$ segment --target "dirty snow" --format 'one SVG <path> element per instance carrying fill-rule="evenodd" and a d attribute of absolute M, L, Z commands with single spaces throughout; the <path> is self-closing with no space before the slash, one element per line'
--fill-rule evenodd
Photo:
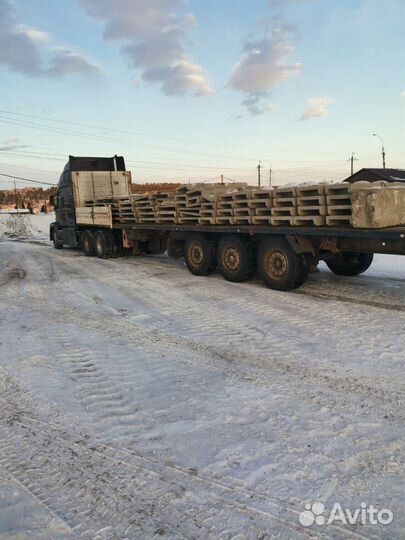
<path fill-rule="evenodd" d="M 37 241 L 45 240 L 45 241 L 49 239 L 49 226 L 51 222 L 55 221 L 55 217 L 54 213 L 44 214 L 40 214 L 18 213 L 12 212 L 10 213 L 0 213 L 0 239 L 4 239 L 8 238 L 13 239 L 23 239 Z"/>
<path fill-rule="evenodd" d="M 84 257 L 78 250 L 54 250 L 47 240 L 46 216 L 33 216 L 29 224 L 35 240 L 11 241 L 0 232 L 0 441 L 0 539 L 126 538 L 131 539 L 168 538 L 221 539 L 404 538 L 404 358 L 404 257 L 378 256 L 366 275 L 342 279 L 323 268 L 296 292 L 282 293 L 265 289 L 257 280 L 244 284 L 227 283 L 217 274 L 201 279 L 188 274 L 183 262 L 162 257 L 122 258 L 107 261 Z M 303 528 L 298 519 L 306 504 L 321 501 L 330 509 L 335 501 L 354 510 L 363 502 L 394 511 L 392 525 L 334 525 Z"/>

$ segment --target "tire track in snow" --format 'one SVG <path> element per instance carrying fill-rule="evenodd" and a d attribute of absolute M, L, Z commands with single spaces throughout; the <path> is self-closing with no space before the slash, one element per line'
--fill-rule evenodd
<path fill-rule="evenodd" d="M 170 352 L 177 356 L 179 349 L 190 350 L 203 355 L 210 369 L 226 374 L 228 378 L 245 379 L 261 386 L 272 387 L 273 382 L 269 374 L 285 376 L 285 383 L 294 394 L 305 399 L 313 390 L 313 385 L 325 392 L 325 397 L 319 396 L 320 401 L 327 404 L 331 397 L 328 392 L 332 391 L 335 402 L 329 406 L 347 407 L 348 402 L 355 412 L 357 403 L 361 402 L 363 414 L 376 409 L 379 416 L 385 415 L 391 422 L 404 422 L 403 397 L 404 389 L 402 384 L 389 377 L 371 377 L 361 371 L 347 370 L 336 365 L 331 366 L 319 360 L 316 365 L 306 364 L 301 361 L 303 342 L 284 335 L 278 337 L 273 335 L 265 348 L 266 355 L 262 357 L 255 353 L 250 353 L 251 340 L 243 341 L 244 345 L 230 350 L 228 339 L 218 340 L 218 327 L 217 323 L 210 332 L 211 315 L 203 315 L 203 319 L 198 321 L 199 330 L 187 332 L 187 339 L 178 333 L 169 333 L 148 322 L 148 327 L 136 323 L 126 318 L 118 317 L 100 320 L 86 314 L 79 313 L 76 308 L 65 304 L 61 306 L 42 306 L 38 308 L 23 300 L 16 299 L 15 303 L 23 305 L 25 310 L 40 314 L 49 310 L 49 319 L 64 326 L 68 323 L 78 325 L 112 339 L 121 339 L 136 350 L 140 344 L 147 348 L 153 348 L 160 344 L 161 353 Z M 179 360 L 190 365 L 197 364 L 188 354 Z M 288 339 L 288 355 L 286 355 L 285 339 Z M 209 322 L 206 328 L 203 323 L 204 319 Z M 346 401 L 346 396 L 350 396 L 350 402 Z"/>
<path fill-rule="evenodd" d="M 238 538 L 242 530 L 247 532 L 246 538 L 270 539 L 279 530 L 296 538 L 317 538 L 317 531 L 301 529 L 298 520 L 298 511 L 280 506 L 272 499 L 248 490 L 205 477 L 175 465 L 169 466 L 85 437 L 72 434 L 66 427 L 53 423 L 44 423 L 36 418 L 31 404 L 20 398 L 18 387 L 8 380 L 8 392 L 2 394 L 0 447 L 2 451 L 0 463 L 49 509 L 64 519 L 76 536 L 99 538 L 153 538 L 162 535 L 171 538 L 199 538 L 203 539 Z M 376 538 L 371 534 L 366 536 L 360 532 L 346 530 L 337 526 L 331 526 L 322 538 Z M 255 521 L 247 529 L 246 522 L 254 517 Z M 56 419 L 60 424 L 64 419 Z"/>

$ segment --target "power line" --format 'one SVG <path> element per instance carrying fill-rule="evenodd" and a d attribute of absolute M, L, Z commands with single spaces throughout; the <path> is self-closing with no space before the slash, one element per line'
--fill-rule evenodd
<path fill-rule="evenodd" d="M 231 182 L 235 183 L 239 183 L 241 181 L 237 180 L 227 177 L 225 177 L 223 178 Z"/>
<path fill-rule="evenodd" d="M 66 130 L 66 129 L 28 122 L 12 120 L 4 116 L 0 116 L 0 121 L 5 124 L 21 127 L 27 127 L 31 129 L 35 129 L 52 133 L 55 133 L 77 137 L 89 140 L 94 140 L 105 143 L 111 143 L 134 147 L 139 147 L 154 150 L 159 150 L 176 153 L 184 154 L 184 149 L 166 147 L 130 142 L 128 140 L 116 139 L 104 137 L 87 133 L 76 132 L 72 130 Z M 221 159 L 229 159 L 234 160 L 234 156 L 221 155 L 198 152 L 188 150 L 186 154 L 207 157 L 213 157 Z M 247 161 L 256 161 L 254 158 L 243 158 Z"/>
<path fill-rule="evenodd" d="M 10 178 L 10 179 L 22 181 L 37 184 L 48 185 L 54 187 L 57 185 L 46 182 L 44 182 L 32 179 L 25 178 L 13 175 L 2 173 L 0 173 L 0 176 Z"/>
<path fill-rule="evenodd" d="M 171 152 L 184 154 L 184 149 L 173 148 L 132 142 L 126 140 L 103 137 L 97 135 L 59 128 L 36 123 L 10 119 L 0 115 L 0 122 L 10 125 L 14 125 L 20 127 L 26 127 L 52 133 L 56 133 L 106 143 L 111 143 L 135 147 L 139 147 L 151 150 L 159 150 L 167 152 Z M 212 154 L 192 151 L 187 151 L 187 155 L 192 155 L 206 157 L 213 157 L 219 159 L 235 160 L 234 156 L 216 154 Z M 342 160 L 307 160 L 303 161 L 297 160 L 278 160 L 287 163 L 310 163 L 314 162 L 318 163 L 339 162 Z M 246 158 L 240 158 L 245 161 L 256 162 L 255 158 L 244 157 Z M 51 158 L 56 160 L 58 158 Z"/>
<path fill-rule="evenodd" d="M 132 165 L 139 169 L 152 170 L 159 170 L 168 171 L 167 167 L 160 167 L 155 165 L 163 165 L 166 163 L 171 167 L 171 171 L 189 171 L 201 169 L 202 170 L 228 170 L 237 171 L 241 173 L 252 173 L 254 168 L 245 169 L 241 167 L 225 167 L 221 165 L 206 166 L 187 164 L 180 164 L 177 168 L 172 168 L 175 163 L 161 162 L 136 161 L 126 160 L 127 164 Z M 278 168 L 272 170 L 278 173 L 288 174 L 292 173 L 307 174 L 307 173 L 325 169 L 325 165 L 313 165 L 315 166 L 308 167 Z M 37 159 L 48 159 L 55 161 L 66 162 L 66 158 L 52 158 L 45 155 L 40 156 L 24 153 L 19 153 L 3 152 L 3 154 L 12 157 L 29 157 Z M 342 170 L 343 167 L 334 168 L 328 167 L 328 170 Z M 44 170 L 36 168 L 30 167 L 30 169 L 44 172 Z M 15 164 L 6 164 L 9 166 L 20 166 Z M 338 163 L 342 163 L 344 162 L 339 160 Z M 145 163 L 147 165 L 141 165 L 141 163 Z M 45 171 L 49 173 L 54 171 Z M 21 166 L 24 168 L 28 168 L 29 167 Z"/>
<path fill-rule="evenodd" d="M 69 121 L 58 119 L 54 119 L 47 117 L 26 114 L 5 110 L 0 110 L 0 113 L 24 118 L 29 118 L 37 120 L 44 120 L 48 122 L 65 124 L 68 125 L 83 127 L 105 131 L 106 130 L 113 132 L 145 137 L 182 142 L 193 144 L 200 144 L 218 147 L 239 148 L 254 150 L 254 151 L 261 150 L 278 152 L 297 153 L 307 153 L 311 151 L 318 153 L 331 154 L 341 154 L 345 151 L 326 151 L 303 149 L 296 150 L 290 149 L 276 149 L 247 147 L 243 145 L 231 145 L 222 143 L 201 141 L 179 138 L 165 136 L 153 134 L 149 134 L 127 130 L 117 129 L 110 126 L 107 127 Z"/>
<path fill-rule="evenodd" d="M 23 169 L 31 170 L 40 172 L 49 173 L 58 176 L 60 176 L 60 171 L 54 171 L 46 169 L 42 169 L 24 166 L 25 165 L 19 165 L 2 162 L 0 162 L 0 166 L 1 165 L 9 167 L 17 167 Z"/>
<path fill-rule="evenodd" d="M 224 170 L 246 172 L 251 172 L 254 168 L 232 167 L 228 167 L 221 165 L 199 165 L 166 161 L 152 161 L 134 160 L 131 157 L 126 159 L 126 163 L 134 166 L 140 169 L 167 170 L 167 165 L 173 170 L 183 171 L 196 170 Z M 44 159 L 53 161 L 66 162 L 66 158 L 57 158 L 44 153 L 26 152 L 10 152 L 0 151 L 0 155 L 3 155 L 13 157 L 26 157 L 36 159 Z M 314 165 L 310 167 L 295 167 L 291 169 L 286 168 L 278 169 L 283 171 L 290 170 L 311 170 L 319 168 L 325 169 L 325 165 Z M 333 160 L 323 163 L 339 163 L 343 164 L 344 160 Z M 287 163 L 295 163 L 295 161 L 294 161 L 280 160 Z M 313 163 L 311 162 L 302 162 L 305 163 Z M 160 167 L 161 164 L 165 167 Z"/>
<path fill-rule="evenodd" d="M 26 150 L 25 152 L 21 152 L 18 150 L 14 151 L 10 150 L 0 150 L 0 154 L 10 152 L 23 155 L 27 153 L 34 154 L 40 156 L 60 156 L 65 158 L 68 153 L 72 154 L 72 151 L 62 153 L 46 152 L 40 152 L 32 150 Z M 341 163 L 345 160 L 341 159 L 325 160 L 292 160 L 278 159 L 277 162 L 284 163 L 298 163 L 296 164 L 305 163 Z M 173 165 L 179 164 L 171 161 L 166 161 L 164 162 L 154 162 L 158 164 Z M 144 163 L 151 163 L 143 161 L 137 160 L 137 162 Z M 42 148 L 40 147 L 32 147 L 35 148 Z M 128 156 L 126 160 L 128 163 Z M 130 157 L 129 159 L 136 159 Z M 183 165 L 189 165 L 187 164 L 180 164 Z M 236 169 L 233 166 L 232 169 Z M 375 157 L 373 156 L 367 156 L 370 157 Z"/>

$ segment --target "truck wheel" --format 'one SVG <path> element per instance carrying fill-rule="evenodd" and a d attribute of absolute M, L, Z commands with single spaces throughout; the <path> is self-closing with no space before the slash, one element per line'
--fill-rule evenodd
<path fill-rule="evenodd" d="M 91 231 L 87 230 L 83 232 L 81 240 L 82 245 L 85 255 L 89 257 L 95 255 L 95 240 L 94 233 Z"/>
<path fill-rule="evenodd" d="M 342 252 L 336 260 L 326 261 L 327 265 L 332 272 L 338 275 L 347 276 L 356 276 L 366 271 L 372 263 L 373 259 L 373 253 L 343 252 Z"/>
<path fill-rule="evenodd" d="M 118 232 L 109 231 L 105 231 L 105 232 L 109 232 L 111 233 L 113 249 L 112 254 L 112 258 L 116 258 L 123 254 L 122 253 L 123 249 L 122 237 L 120 233 Z"/>
<path fill-rule="evenodd" d="M 304 254 L 300 254 L 296 257 L 298 257 L 300 268 L 298 275 L 297 281 L 294 288 L 297 288 L 303 285 L 306 281 L 308 277 L 309 273 L 310 265 L 307 258 Z"/>
<path fill-rule="evenodd" d="M 287 240 L 281 238 L 265 240 L 261 243 L 258 254 L 257 263 L 259 274 L 269 288 L 282 291 L 288 291 L 298 287 L 305 274 L 304 266 L 301 259 L 301 255 L 297 255 Z"/>
<path fill-rule="evenodd" d="M 255 271 L 255 261 L 251 246 L 241 238 L 235 235 L 228 236 L 224 236 L 219 243 L 217 261 L 221 273 L 226 280 L 234 282 L 243 282 L 249 279 Z"/>
<path fill-rule="evenodd" d="M 63 247 L 63 241 L 62 241 L 58 239 L 56 230 L 54 229 L 52 233 L 52 237 L 53 245 L 55 249 L 62 249 Z"/>
<path fill-rule="evenodd" d="M 184 252 L 185 263 L 192 274 L 200 276 L 205 276 L 212 272 L 216 267 L 215 244 L 209 240 L 202 234 L 197 233 L 190 235 L 186 238 Z"/>
<path fill-rule="evenodd" d="M 113 244 L 114 244 L 112 235 L 111 231 L 107 230 L 100 230 L 95 233 L 95 252 L 98 257 L 104 259 L 111 258 L 113 254 L 114 249 Z"/>

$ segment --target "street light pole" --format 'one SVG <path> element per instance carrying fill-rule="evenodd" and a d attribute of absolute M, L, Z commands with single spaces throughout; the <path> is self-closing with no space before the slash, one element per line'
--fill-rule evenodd
<path fill-rule="evenodd" d="M 258 186 L 260 189 L 261 185 L 261 166 L 262 162 L 260 160 L 259 163 L 257 167 L 258 173 Z"/>
<path fill-rule="evenodd" d="M 384 170 L 386 168 L 385 153 L 384 143 L 383 139 L 380 135 L 373 133 L 373 136 L 377 137 L 381 140 L 382 146 L 382 154 L 383 166 Z"/>

